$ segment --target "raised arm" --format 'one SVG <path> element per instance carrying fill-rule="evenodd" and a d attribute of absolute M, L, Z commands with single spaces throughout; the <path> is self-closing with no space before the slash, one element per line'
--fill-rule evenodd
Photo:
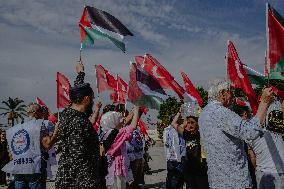
<path fill-rule="evenodd" d="M 257 117 L 259 118 L 261 124 L 264 124 L 265 122 L 266 117 L 268 108 L 269 108 L 269 106 L 274 99 L 273 92 L 272 88 L 265 88 L 263 91 L 261 98 L 261 102 L 259 104 L 258 110 L 256 116 Z"/>
<path fill-rule="evenodd" d="M 97 123 L 97 121 L 99 117 L 100 110 L 102 106 L 102 104 L 99 100 L 96 104 L 95 110 L 89 119 L 92 124 L 94 124 L 96 121 Z"/>
<path fill-rule="evenodd" d="M 271 92 L 270 88 L 267 88 L 263 90 L 262 98 L 261 96 L 262 101 L 259 106 L 258 111 L 255 117 L 254 117 L 250 120 L 243 120 L 240 116 L 228 109 L 222 106 L 219 106 L 214 113 L 213 119 L 212 121 L 216 122 L 219 127 L 225 132 L 240 139 L 245 140 L 253 140 L 259 136 L 263 133 L 261 126 L 261 124 L 265 121 L 265 117 L 267 113 L 268 106 L 269 106 L 273 99 L 273 92 Z"/>
<path fill-rule="evenodd" d="M 84 83 L 84 79 L 85 75 L 84 70 L 84 66 L 82 62 L 80 62 L 76 64 L 76 71 L 78 75 L 77 76 L 75 81 L 74 82 L 74 86 L 77 86 Z"/>
<path fill-rule="evenodd" d="M 184 128 L 181 126 L 185 124 L 183 123 L 184 124 L 180 125 L 178 124 L 178 120 L 181 114 L 181 107 L 178 112 L 175 116 L 171 124 L 181 136 L 182 134 L 183 136 Z M 185 121 L 184 122 L 187 120 L 185 118 Z"/>
<path fill-rule="evenodd" d="M 134 129 L 136 129 L 138 124 L 138 121 L 141 116 L 141 114 L 139 110 L 140 109 L 139 106 L 134 106 L 133 113 L 133 117 L 130 125 L 134 127 Z"/>

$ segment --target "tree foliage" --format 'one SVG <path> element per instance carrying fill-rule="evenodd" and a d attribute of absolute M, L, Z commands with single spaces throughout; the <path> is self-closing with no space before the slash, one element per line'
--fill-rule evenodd
<path fill-rule="evenodd" d="M 27 105 L 21 104 L 25 102 L 24 101 L 18 98 L 14 98 L 9 97 L 8 100 L 4 101 L 2 101 L 2 104 L 4 104 L 4 107 L 0 107 L 0 110 L 4 110 L 4 112 L 0 114 L 0 115 L 7 116 L 8 124 L 14 126 L 16 120 L 17 124 L 19 121 L 18 119 L 20 118 L 22 121 L 24 118 L 24 116 L 28 116 L 26 114 L 26 106 Z"/>

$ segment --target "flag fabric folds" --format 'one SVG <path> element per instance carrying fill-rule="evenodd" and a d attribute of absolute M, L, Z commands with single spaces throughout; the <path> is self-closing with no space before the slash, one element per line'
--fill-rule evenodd
<path fill-rule="evenodd" d="M 161 104 L 167 97 L 165 92 L 157 80 L 157 79 L 152 76 L 147 72 L 140 67 L 141 66 L 135 63 L 130 64 L 130 78 L 128 92 L 128 100 L 134 104 L 137 105 L 144 106 L 151 109 L 159 109 Z"/>
<path fill-rule="evenodd" d="M 133 34 L 116 18 L 110 14 L 102 10 L 95 8 L 96 7 L 85 6 L 80 20 L 79 23 L 80 36 L 81 48 L 84 48 L 88 46 L 93 45 L 95 40 L 110 40 L 113 44 L 124 52 L 126 51 L 124 42 L 123 41 L 124 36 L 133 36 Z"/>
<path fill-rule="evenodd" d="M 97 84 L 98 93 L 100 93 L 108 90 L 110 91 L 114 91 L 116 89 L 117 85 L 117 81 L 114 77 L 114 76 L 109 73 L 102 65 L 95 65 Z"/>
<path fill-rule="evenodd" d="M 257 71 L 244 64 L 243 63 L 243 67 L 247 75 L 248 76 L 251 83 L 251 84 L 260 85 L 264 85 L 265 83 L 265 75 L 260 73 Z"/>
<path fill-rule="evenodd" d="M 228 78 L 229 78 L 233 87 L 243 89 L 243 90 L 247 96 L 252 109 L 253 114 L 256 114 L 258 108 L 258 104 L 256 95 L 254 91 L 247 75 L 240 60 L 236 50 L 233 43 L 230 41 L 228 41 L 228 45 L 227 64 L 228 64 L 227 69 Z"/>
<path fill-rule="evenodd" d="M 154 57 L 149 54 L 145 54 L 145 55 L 142 62 L 142 60 L 141 56 L 137 56 L 136 55 L 135 60 L 140 66 L 142 68 L 151 75 L 155 78 L 156 78 L 159 83 L 163 88 L 172 90 L 177 93 L 180 98 L 182 99 L 184 98 L 185 90 L 177 83 L 172 75 L 157 61 Z"/>
<path fill-rule="evenodd" d="M 70 103 L 69 91 L 70 91 L 71 86 L 69 81 L 68 78 L 61 73 L 59 72 L 57 72 L 57 104 L 57 108 L 63 108 L 67 107 Z"/>
<path fill-rule="evenodd" d="M 203 101 L 198 91 L 194 86 L 188 77 L 185 73 L 186 72 L 181 71 L 181 74 L 183 79 L 186 92 L 194 99 L 194 101 L 198 102 L 199 106 L 201 107 L 203 103 Z"/>
<path fill-rule="evenodd" d="M 54 115 L 50 109 L 43 101 L 44 100 L 42 100 L 38 97 L 36 97 L 36 102 L 41 106 L 45 106 L 48 110 L 48 115 L 49 113 L 48 118 L 48 120 L 54 124 L 57 122 L 57 119 Z"/>
<path fill-rule="evenodd" d="M 113 93 L 110 95 L 110 99 L 114 102 L 112 103 L 116 103 L 125 104 L 126 103 L 126 99 L 128 87 L 128 85 L 122 78 L 117 75 L 117 86 Z"/>
<path fill-rule="evenodd" d="M 282 16 L 273 8 L 268 4 L 267 5 L 267 37 L 267 55 L 266 59 L 267 63 L 266 64 L 270 79 L 284 79 L 284 20 Z"/>

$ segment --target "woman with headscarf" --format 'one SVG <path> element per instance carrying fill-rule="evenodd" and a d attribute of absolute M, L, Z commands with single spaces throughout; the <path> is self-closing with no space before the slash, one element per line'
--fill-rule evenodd
<path fill-rule="evenodd" d="M 180 135 L 182 135 L 186 143 L 186 154 L 185 158 L 183 162 L 184 175 L 184 179 L 186 183 L 186 188 L 195 189 L 208 189 L 209 187 L 207 173 L 207 166 L 205 153 L 202 144 L 200 137 L 198 123 L 198 119 L 201 109 L 196 103 L 192 102 L 187 103 L 183 104 L 180 110 L 176 115 L 172 123 L 172 125 L 177 131 Z M 181 125 L 178 124 L 178 120 L 181 114 L 183 114 L 184 120 L 183 124 Z"/>
<path fill-rule="evenodd" d="M 102 141 L 106 138 L 113 128 L 120 126 L 121 128 L 109 150 L 106 153 L 108 160 L 108 174 L 106 177 L 106 182 L 107 188 L 112 189 L 112 188 L 117 189 L 122 189 L 126 188 L 126 183 L 132 184 L 133 180 L 133 177 L 130 166 L 130 160 L 127 154 L 126 141 L 130 141 L 132 137 L 132 133 L 137 127 L 138 120 L 140 116 L 139 113 L 139 107 L 135 106 L 133 112 L 132 111 L 128 117 L 132 117 L 131 125 L 125 126 L 125 121 L 121 113 L 112 111 L 102 115 L 101 122 L 101 126 L 103 134 L 101 139 Z"/>

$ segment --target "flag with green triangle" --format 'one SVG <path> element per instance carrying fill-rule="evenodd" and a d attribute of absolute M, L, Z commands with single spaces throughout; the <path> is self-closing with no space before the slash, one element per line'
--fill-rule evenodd
<path fill-rule="evenodd" d="M 266 13 L 267 19 L 267 55 L 266 59 L 267 63 L 266 63 L 269 76 L 270 79 L 280 79 L 284 80 L 284 20 L 282 16 L 273 8 L 268 4 L 267 5 L 267 9 Z"/>
<path fill-rule="evenodd" d="M 80 20 L 79 22 L 80 36 L 81 48 L 85 48 L 89 46 L 93 45 L 95 40 L 108 40 L 112 42 L 113 44 L 124 52 L 126 51 L 125 44 L 122 39 L 126 36 L 133 36 L 133 34 L 116 18 L 110 14 L 106 12 L 96 8 L 95 7 L 85 6 Z"/>

